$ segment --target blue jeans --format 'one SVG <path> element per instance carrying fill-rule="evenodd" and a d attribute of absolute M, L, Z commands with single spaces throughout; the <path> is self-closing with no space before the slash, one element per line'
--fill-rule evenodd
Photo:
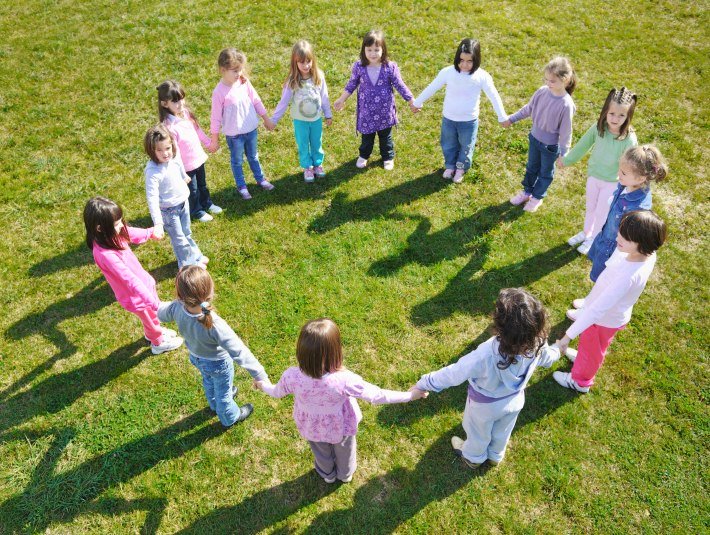
<path fill-rule="evenodd" d="M 313 121 L 304 121 L 293 118 L 294 134 L 298 149 L 300 166 L 305 169 L 314 166 L 318 166 L 322 164 L 324 157 L 324 153 L 322 146 L 323 118 Z"/>
<path fill-rule="evenodd" d="M 203 164 L 196 169 L 186 172 L 191 179 L 188 185 L 190 192 L 189 202 L 190 210 L 190 215 L 194 218 L 202 217 L 213 204 L 210 195 L 206 182 L 205 166 Z"/>
<path fill-rule="evenodd" d="M 216 360 L 200 358 L 190 354 L 189 360 L 201 373 L 204 390 L 210 409 L 216 412 L 221 423 L 226 427 L 233 425 L 241 413 L 239 406 L 235 403 L 232 393 L 234 370 L 234 365 L 231 358 Z"/>
<path fill-rule="evenodd" d="M 246 156 L 248 163 L 257 183 L 261 184 L 265 179 L 258 157 L 257 140 L 257 128 L 250 132 L 233 136 L 226 136 L 227 144 L 230 151 L 230 161 L 237 188 L 242 188 L 246 187 L 245 179 L 242 167 L 244 154 L 246 151 Z"/>
<path fill-rule="evenodd" d="M 529 142 L 528 161 L 526 167 L 526 172 L 522 184 L 525 192 L 532 195 L 535 199 L 543 199 L 553 179 L 555 167 L 555 162 L 559 155 L 559 144 L 547 145 L 539 141 L 531 134 L 529 134 Z"/>
<path fill-rule="evenodd" d="M 164 229 L 170 238 L 172 247 L 178 263 L 178 268 L 182 268 L 183 266 L 197 264 L 202 257 L 202 253 L 193 239 L 191 234 L 190 219 L 188 208 L 188 203 L 186 200 L 185 203 L 165 209 L 161 208 L 161 213 L 164 223 Z"/>
<path fill-rule="evenodd" d="M 455 169 L 455 168 L 467 170 L 471 167 L 471 162 L 474 151 L 477 138 L 478 124 L 478 118 L 471 121 L 452 121 L 443 116 L 442 120 L 440 142 L 445 162 L 445 169 Z"/>

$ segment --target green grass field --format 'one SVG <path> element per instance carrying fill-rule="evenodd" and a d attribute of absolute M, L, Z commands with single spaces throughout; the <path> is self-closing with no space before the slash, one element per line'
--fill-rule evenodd
<path fill-rule="evenodd" d="M 25 1 L 0 5 L 0 228 L 0 337 L 0 533 L 669 533 L 710 532 L 708 489 L 708 127 L 708 2 L 494 2 L 398 2 L 394 5 L 341 2 L 186 2 L 152 6 L 136 2 Z M 669 224 L 670 236 L 628 328 L 618 335 L 591 394 L 579 396 L 554 384 L 552 370 L 570 368 L 566 361 L 535 374 L 503 464 L 496 469 L 467 470 L 451 453 L 450 436 L 460 434 L 465 385 L 408 405 L 363 408 L 356 476 L 350 485 L 327 485 L 312 471 L 312 456 L 291 419 L 292 399 L 276 401 L 250 389 L 249 375 L 238 369 L 239 401 L 255 403 L 255 415 L 227 432 L 207 410 L 198 375 L 183 349 L 153 357 L 135 317 L 121 309 L 85 246 L 81 212 L 88 197 L 103 194 L 121 203 L 131 224 L 151 226 L 143 188 L 143 133 L 156 119 L 156 86 L 167 77 L 180 81 L 197 116 L 207 127 L 218 52 L 227 45 L 245 50 L 252 67 L 252 81 L 270 111 L 278 102 L 292 44 L 301 37 L 314 43 L 334 100 L 343 88 L 359 51 L 361 34 L 374 27 L 386 30 L 390 54 L 415 95 L 451 60 L 460 38 L 471 36 L 482 41 L 483 68 L 492 74 L 509 114 L 524 104 L 541 83 L 543 65 L 558 53 L 570 57 L 579 75 L 575 139 L 595 120 L 609 88 L 625 85 L 640 95 L 634 123 L 640 142 L 655 142 L 669 161 L 670 178 L 654 190 L 654 208 Z M 586 163 L 558 172 L 543 208 L 531 216 L 507 204 L 524 173 L 530 121 L 502 130 L 484 96 L 474 167 L 460 187 L 443 181 L 438 140 L 443 90 L 414 117 L 398 97 L 401 123 L 396 132 L 396 169 L 385 173 L 377 156 L 366 170 L 356 170 L 355 99 L 324 133 L 328 177 L 311 185 L 302 183 L 289 117 L 271 134 L 260 128 L 260 158 L 275 191 L 256 191 L 248 204 L 236 196 L 226 145 L 206 163 L 213 200 L 227 210 L 210 224 L 193 223 L 193 235 L 208 256 L 218 293 L 215 305 L 275 379 L 293 362 L 296 335 L 305 320 L 328 315 L 341 326 L 348 367 L 386 389 L 407 389 L 421 374 L 452 362 L 485 339 L 493 303 L 500 287 L 525 286 L 547 305 L 556 337 L 566 329 L 565 308 L 589 290 L 589 262 L 564 242 L 582 227 Z M 171 300 L 176 264 L 168 239 L 136 248 L 140 261 L 156 277 L 162 299 Z"/>

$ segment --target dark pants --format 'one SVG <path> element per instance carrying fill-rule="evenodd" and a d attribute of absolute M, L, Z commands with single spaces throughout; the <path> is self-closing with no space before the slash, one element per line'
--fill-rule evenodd
<path fill-rule="evenodd" d="M 369 134 L 362 134 L 362 142 L 359 149 L 359 154 L 361 158 L 368 159 L 372 153 L 374 145 L 375 135 L 379 136 L 379 143 L 380 153 L 383 161 L 393 160 L 395 155 L 394 150 L 394 144 L 392 134 L 392 127 L 391 127 Z"/>
<path fill-rule="evenodd" d="M 334 444 L 323 442 L 308 441 L 315 458 L 315 468 L 317 473 L 325 479 L 329 479 L 336 478 L 341 480 L 346 480 L 352 476 L 356 468 L 356 436 L 345 436 L 340 443 Z"/>
<path fill-rule="evenodd" d="M 203 163 L 202 165 L 191 171 L 186 172 L 191 179 L 188 185 L 190 192 L 189 199 L 190 215 L 194 218 L 198 218 L 203 216 L 213 203 L 210 197 L 210 193 L 206 184 L 206 178 L 205 167 Z"/>

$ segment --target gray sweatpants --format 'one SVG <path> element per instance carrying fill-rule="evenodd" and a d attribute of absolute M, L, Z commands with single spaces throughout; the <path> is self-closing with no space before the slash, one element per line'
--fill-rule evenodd
<path fill-rule="evenodd" d="M 342 481 L 351 477 L 356 469 L 357 465 L 356 460 L 356 436 L 345 436 L 342 441 L 336 444 L 321 442 L 308 441 L 315 458 L 315 470 L 323 479 L 331 479 L 336 478 Z"/>

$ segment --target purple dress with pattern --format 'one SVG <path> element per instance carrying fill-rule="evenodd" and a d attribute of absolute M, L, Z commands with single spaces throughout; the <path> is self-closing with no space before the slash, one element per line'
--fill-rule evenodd
<path fill-rule="evenodd" d="M 378 79 L 374 86 L 368 75 L 366 66 L 357 61 L 353 66 L 350 80 L 345 87 L 345 91 L 351 94 L 357 89 L 357 131 L 363 134 L 370 134 L 393 126 L 398 123 L 394 98 L 393 88 L 397 90 L 405 101 L 413 100 L 413 94 L 403 81 L 398 67 L 395 62 L 382 63 Z"/>

